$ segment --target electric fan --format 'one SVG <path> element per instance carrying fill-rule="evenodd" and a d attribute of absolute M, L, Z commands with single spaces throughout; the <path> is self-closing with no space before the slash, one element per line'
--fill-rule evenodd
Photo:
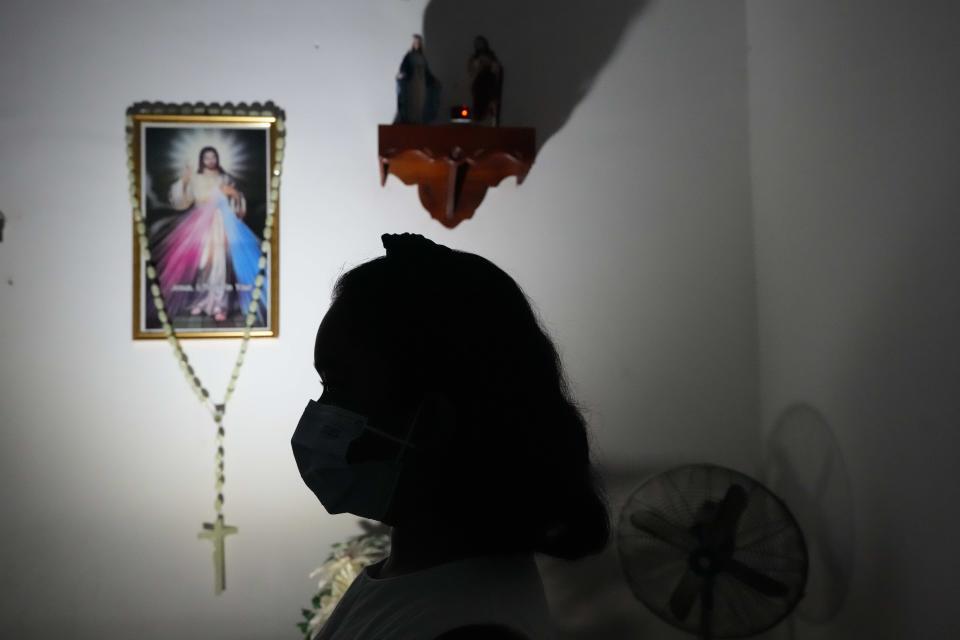
<path fill-rule="evenodd" d="M 807 577 L 808 557 L 802 532 L 784 503 L 760 483 L 738 472 L 714 465 L 699 464 L 680 467 L 654 476 L 634 491 L 621 512 L 618 534 L 618 548 L 625 575 L 635 597 L 666 622 L 707 639 L 745 637 L 765 631 L 783 620 L 802 598 Z"/>

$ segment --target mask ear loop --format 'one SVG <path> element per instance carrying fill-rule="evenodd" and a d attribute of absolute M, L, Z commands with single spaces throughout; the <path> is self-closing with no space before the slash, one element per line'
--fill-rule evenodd
<path fill-rule="evenodd" d="M 412 437 L 417 426 L 426 400 L 426 394 L 421 399 L 413 419 L 408 428 L 405 438 L 401 441 L 403 445 L 397 455 L 396 462 L 400 462 L 405 454 L 408 448 L 412 449 L 416 449 L 416 446 L 412 442 Z"/>
<path fill-rule="evenodd" d="M 419 420 L 426 397 L 424 397 L 419 404 L 415 415 L 408 428 L 407 434 L 403 437 L 398 437 L 373 426 L 366 422 L 364 423 L 363 428 L 377 434 L 381 437 L 396 443 L 400 445 L 399 451 L 394 461 L 398 462 L 401 460 L 407 449 L 417 449 L 416 445 L 412 443 L 412 437 L 416 426 Z"/>
<path fill-rule="evenodd" d="M 414 416 L 408 428 L 405 438 L 401 441 L 403 445 L 400 449 L 396 458 L 396 462 L 400 463 L 408 448 L 416 450 L 417 448 L 412 442 L 412 440 L 415 430 L 418 425 L 428 394 L 426 391 L 422 396 Z M 418 337 L 417 352 L 426 353 L 426 334 L 420 333 Z M 382 238 L 387 238 L 385 234 Z"/>

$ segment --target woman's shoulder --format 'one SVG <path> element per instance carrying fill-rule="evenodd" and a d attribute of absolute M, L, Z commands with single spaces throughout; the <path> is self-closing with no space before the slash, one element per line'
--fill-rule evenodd
<path fill-rule="evenodd" d="M 504 626 L 498 625 L 468 625 L 449 630 L 439 636 L 434 640 L 532 640 L 523 634 Z"/>

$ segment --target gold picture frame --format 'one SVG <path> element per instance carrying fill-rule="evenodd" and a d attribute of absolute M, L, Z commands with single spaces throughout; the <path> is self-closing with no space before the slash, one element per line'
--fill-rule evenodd
<path fill-rule="evenodd" d="M 279 333 L 279 186 L 286 134 L 283 111 L 272 104 L 177 104 L 141 102 L 128 108 L 126 123 L 131 204 L 133 212 L 133 300 L 132 329 L 134 339 L 166 339 L 171 328 L 178 338 L 243 338 L 247 327 L 248 310 L 255 310 L 255 319 L 249 329 L 250 337 L 277 337 Z"/>

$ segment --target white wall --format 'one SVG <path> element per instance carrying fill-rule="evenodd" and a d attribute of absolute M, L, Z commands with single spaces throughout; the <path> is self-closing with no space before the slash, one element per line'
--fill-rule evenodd
<path fill-rule="evenodd" d="M 515 276 L 535 301 L 564 356 L 574 388 L 591 413 L 600 459 L 622 479 L 680 461 L 708 460 L 749 470 L 758 468 L 756 332 L 747 135 L 745 25 L 743 3 L 656 2 L 630 27 L 610 61 L 563 129 L 546 144 L 523 187 L 507 183 L 490 192 L 475 218 L 449 233 L 421 210 L 415 191 L 392 180 L 382 189 L 377 180 L 375 125 L 393 118 L 393 75 L 412 31 L 418 31 L 425 2 L 134 2 L 5 1 L 0 37 L 0 207 L 9 217 L 0 259 L 0 636 L 13 638 L 198 637 L 239 639 L 294 636 L 298 609 L 311 594 L 307 574 L 326 554 L 330 543 L 355 530 L 351 517 L 328 517 L 301 483 L 289 452 L 289 436 L 307 399 L 319 393 L 309 351 L 333 281 L 342 269 L 381 254 L 380 233 L 410 231 L 489 257 Z M 201 522 L 212 514 L 213 427 L 185 384 L 165 344 L 131 342 L 131 253 L 123 130 L 123 109 L 138 100 L 273 100 L 287 110 L 290 135 L 281 194 L 281 338 L 253 343 L 228 415 L 226 513 L 241 533 L 228 541 L 228 592 L 213 598 L 209 543 L 195 540 Z M 210 389 L 224 388 L 236 343 L 191 341 L 187 349 Z M 625 620 L 658 635 L 663 629 L 616 582 L 607 592 Z M 574 621 L 568 608 L 567 627 L 590 628 L 590 612 Z"/>
<path fill-rule="evenodd" d="M 956 2 L 788 1 L 759 0 L 748 3 L 750 126 L 758 284 L 762 416 L 768 456 L 778 449 L 779 467 L 786 461 L 811 482 L 785 494 L 805 504 L 820 571 L 834 567 L 833 577 L 815 576 L 821 590 L 795 623 L 797 638 L 960 638 L 960 619 L 956 616 L 960 482 L 956 461 L 960 415 L 960 333 L 960 250 L 960 40 L 957 35 L 960 13 Z M 793 403 L 806 403 L 807 418 L 778 416 Z M 828 553 L 853 548 L 851 560 Z M 823 588 L 831 588 L 834 602 L 822 600 Z"/>

